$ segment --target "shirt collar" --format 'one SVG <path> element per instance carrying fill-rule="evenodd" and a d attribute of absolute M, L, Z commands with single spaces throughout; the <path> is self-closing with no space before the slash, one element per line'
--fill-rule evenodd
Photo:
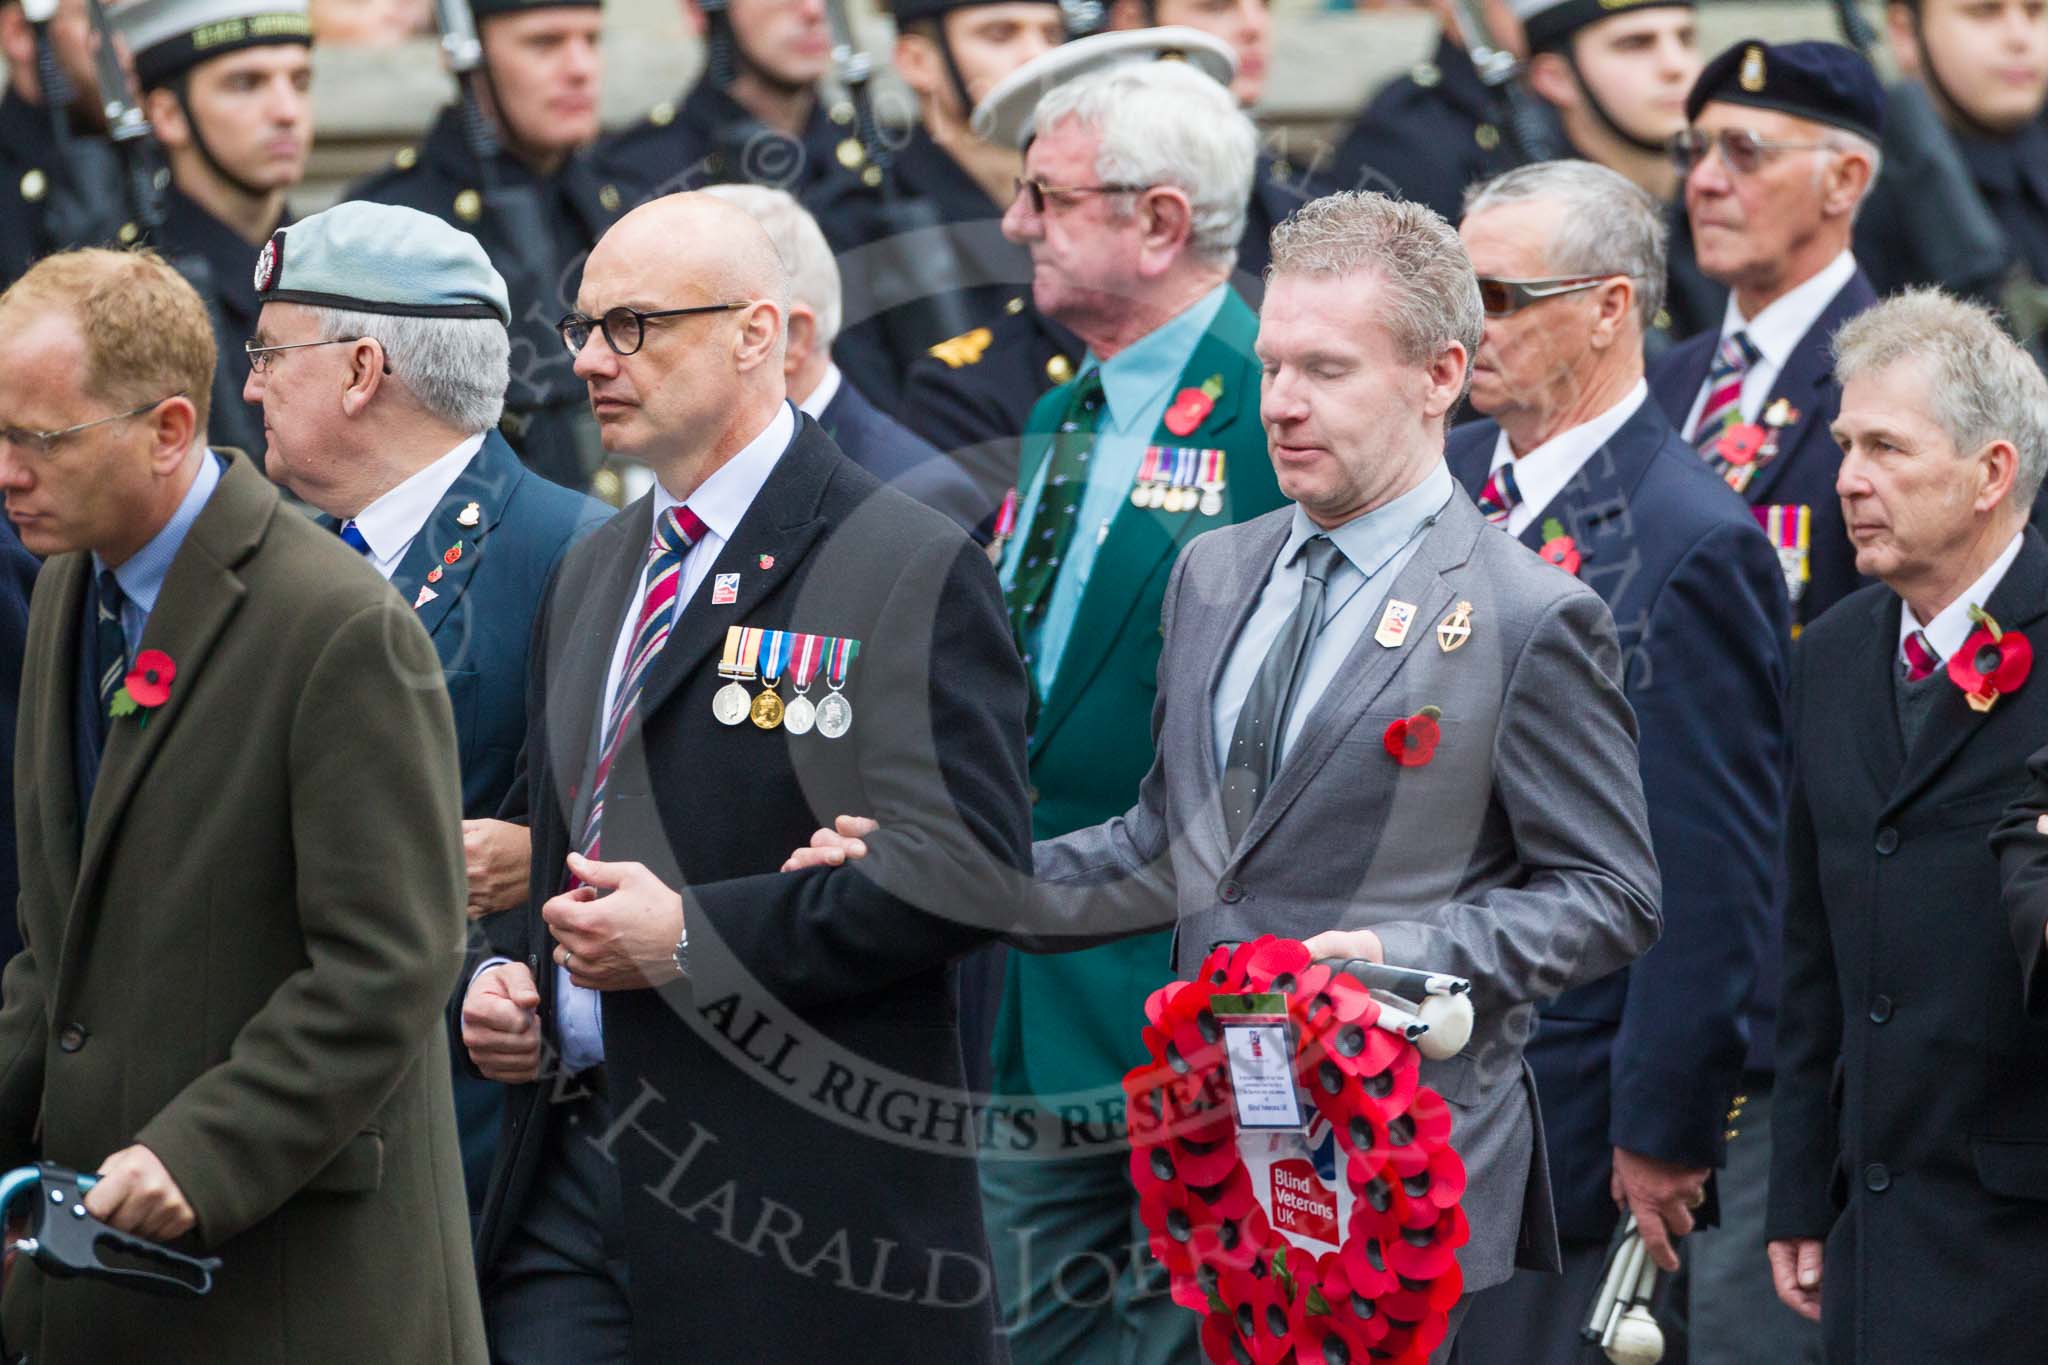
<path fill-rule="evenodd" d="M 797 410 L 786 401 L 777 405 L 775 414 L 763 431 L 703 482 L 687 500 L 675 498 L 657 479 L 654 489 L 653 515 L 658 518 L 669 508 L 685 502 L 711 532 L 723 542 L 730 541 L 738 525 L 771 474 L 796 433 Z"/>
<path fill-rule="evenodd" d="M 2014 536 L 2011 542 L 1980 578 L 1963 591 L 1926 626 L 1920 627 L 1909 605 L 1901 604 L 1899 646 L 1902 653 L 1905 639 L 1917 629 L 1923 630 L 1929 644 L 1939 659 L 1944 662 L 1960 649 L 1976 627 L 1969 617 L 1969 610 L 1973 605 L 1981 607 L 1986 604 L 2017 557 L 2024 540 L 2024 530 Z"/>
<path fill-rule="evenodd" d="M 138 551 L 113 572 L 123 594 L 146 615 L 152 613 L 169 569 L 190 530 L 222 477 L 221 459 L 209 449 L 205 451 L 195 477 L 169 521 Z M 96 573 L 108 567 L 95 551 L 93 561 Z"/>
<path fill-rule="evenodd" d="M 1104 362 L 1090 355 L 1087 363 L 1100 369 L 1110 429 L 1124 431 L 1179 377 L 1199 339 L 1207 332 L 1230 287 L 1227 282 L 1214 287 L 1186 309 Z"/>
<path fill-rule="evenodd" d="M 1498 436 L 1490 469 L 1497 469 L 1512 462 L 1515 466 L 1514 481 L 1522 504 L 1539 511 L 1558 495 L 1585 464 L 1636 413 L 1647 398 L 1647 383 L 1640 378 L 1620 401 L 1588 421 L 1560 433 L 1516 459 L 1504 430 Z"/>
<path fill-rule="evenodd" d="M 1434 518 L 1448 502 L 1456 486 L 1446 464 L 1441 460 L 1417 487 L 1328 531 L 1315 524 L 1297 502 L 1293 509 L 1289 537 L 1282 547 L 1279 563 L 1283 566 L 1291 563 L 1304 544 L 1313 536 L 1326 534 L 1359 572 L 1368 576 L 1376 572 L 1416 534 L 1421 525 Z"/>
<path fill-rule="evenodd" d="M 824 411 L 836 397 L 843 381 L 842 373 L 835 363 L 829 363 L 824 375 L 808 396 L 799 405 L 799 411 L 822 423 Z"/>
<path fill-rule="evenodd" d="M 395 559 L 420 533 L 448 491 L 480 450 L 486 433 L 478 432 L 464 439 L 443 456 L 420 469 L 372 501 L 352 519 L 378 564 Z"/>
<path fill-rule="evenodd" d="M 1723 338 L 1743 330 L 1766 363 L 1781 370 L 1800 340 L 1807 334 L 1837 293 L 1854 277 L 1857 267 L 1853 254 L 1846 249 L 1827 266 L 1762 309 L 1754 319 L 1743 318 L 1733 291 L 1729 295 L 1721 334 Z"/>

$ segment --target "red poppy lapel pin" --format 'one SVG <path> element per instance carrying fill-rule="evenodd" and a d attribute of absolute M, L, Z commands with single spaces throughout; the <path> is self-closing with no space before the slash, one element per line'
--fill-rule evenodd
<path fill-rule="evenodd" d="M 114 694 L 109 703 L 109 717 L 118 718 L 140 713 L 142 725 L 146 726 L 149 714 L 168 701 L 177 666 L 170 656 L 160 649 L 147 649 L 139 652 L 121 687 Z"/>
<path fill-rule="evenodd" d="M 1188 387 L 1180 390 L 1162 418 L 1162 422 L 1169 432 L 1178 437 L 1190 436 L 1207 418 L 1224 391 L 1222 375 L 1211 375 L 1200 387 Z"/>
<path fill-rule="evenodd" d="M 1422 766 L 1431 762 L 1441 737 L 1440 708 L 1432 705 L 1424 707 L 1415 715 L 1392 722 L 1383 735 L 1383 746 L 1402 768 Z"/>
<path fill-rule="evenodd" d="M 1969 608 L 1969 618 L 1979 626 L 1949 660 L 1947 667 L 1949 679 L 1961 688 L 1970 707 L 1980 713 L 1988 712 L 2000 697 L 2015 691 L 2025 683 L 2031 668 L 2032 653 L 2030 640 L 2021 633 L 2004 631 L 1989 613 L 1974 605 Z"/>
<path fill-rule="evenodd" d="M 1582 557 L 1572 537 L 1567 534 L 1561 521 L 1555 517 L 1544 520 L 1541 531 L 1544 541 L 1538 552 L 1542 558 L 1574 576 L 1579 573 L 1582 563 Z"/>
<path fill-rule="evenodd" d="M 1756 460 L 1765 442 L 1767 433 L 1761 425 L 1750 423 L 1739 423 L 1728 426 L 1714 444 L 1715 453 L 1731 466 L 1748 466 Z"/>

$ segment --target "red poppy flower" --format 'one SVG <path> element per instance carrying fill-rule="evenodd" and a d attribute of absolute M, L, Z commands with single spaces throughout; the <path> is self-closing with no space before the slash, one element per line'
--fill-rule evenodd
<path fill-rule="evenodd" d="M 1425 766 L 1432 760 L 1441 736 L 1439 713 L 1434 707 L 1427 707 L 1415 715 L 1391 723 L 1384 734 L 1383 743 L 1386 750 L 1403 767 Z"/>
<path fill-rule="evenodd" d="M 1541 557 L 1569 574 L 1576 576 L 1581 568 L 1582 558 L 1571 536 L 1560 536 L 1545 542 L 1539 551 Z"/>
<path fill-rule="evenodd" d="M 1743 423 L 1729 426 L 1717 440 L 1714 449 L 1723 460 L 1732 465 L 1743 466 L 1752 463 L 1757 457 L 1768 436 L 1760 425 Z"/>
<path fill-rule="evenodd" d="M 1970 707 L 1980 712 L 1988 711 L 2000 696 L 2015 691 L 2024 683 L 2030 671 L 2032 658 L 2031 643 L 2025 635 L 2001 630 L 1996 621 L 1980 610 L 1972 607 L 1972 617 L 1981 625 L 1951 657 L 1947 669 L 1950 679 L 1963 690 Z"/>
<path fill-rule="evenodd" d="M 166 652 L 149 648 L 138 653 L 133 666 L 124 679 L 124 687 L 139 708 L 154 709 L 167 702 L 176 673 L 175 663 Z"/>
<path fill-rule="evenodd" d="M 1162 418 L 1164 426 L 1175 436 L 1185 437 L 1192 434 L 1213 410 L 1214 400 L 1200 388 L 1189 387 L 1180 390 Z"/>

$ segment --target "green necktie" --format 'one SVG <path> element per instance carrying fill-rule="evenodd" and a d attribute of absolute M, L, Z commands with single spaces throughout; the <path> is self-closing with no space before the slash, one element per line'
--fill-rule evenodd
<path fill-rule="evenodd" d="M 1094 438 L 1106 409 L 1099 367 L 1088 371 L 1076 381 L 1066 412 L 1053 439 L 1050 463 L 1035 511 L 1020 550 L 1021 556 L 1008 599 L 1011 618 L 1026 664 L 1031 664 L 1037 635 L 1060 566 L 1072 542 L 1081 505 L 1088 487 L 1087 471 Z"/>

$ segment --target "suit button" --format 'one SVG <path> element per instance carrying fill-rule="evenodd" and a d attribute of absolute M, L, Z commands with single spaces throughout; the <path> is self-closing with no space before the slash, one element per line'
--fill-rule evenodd
<path fill-rule="evenodd" d="M 1874 1193 L 1882 1193 L 1890 1187 L 1891 1177 L 1887 1167 L 1882 1163 L 1872 1163 L 1866 1166 L 1864 1173 L 1864 1182 L 1866 1189 Z"/>
<path fill-rule="evenodd" d="M 1900 842 L 1898 831 L 1892 827 L 1887 826 L 1880 829 L 1877 834 L 1875 844 L 1876 851 L 1881 855 L 1889 855 L 1896 851 Z"/>
<path fill-rule="evenodd" d="M 74 1023 L 65 1027 L 61 1032 L 58 1040 L 60 1049 L 67 1053 L 76 1053 L 82 1049 L 89 1034 L 83 1025 Z"/>
<path fill-rule="evenodd" d="M 1888 996 L 1880 994 L 1873 998 L 1869 1010 L 1869 1018 L 1873 1024 L 1883 1025 L 1892 1017 L 1893 1003 Z"/>
<path fill-rule="evenodd" d="M 1233 879 L 1227 879 L 1219 885 L 1217 894 L 1222 901 L 1227 904 L 1235 904 L 1244 899 L 1245 891 L 1241 884 Z"/>

